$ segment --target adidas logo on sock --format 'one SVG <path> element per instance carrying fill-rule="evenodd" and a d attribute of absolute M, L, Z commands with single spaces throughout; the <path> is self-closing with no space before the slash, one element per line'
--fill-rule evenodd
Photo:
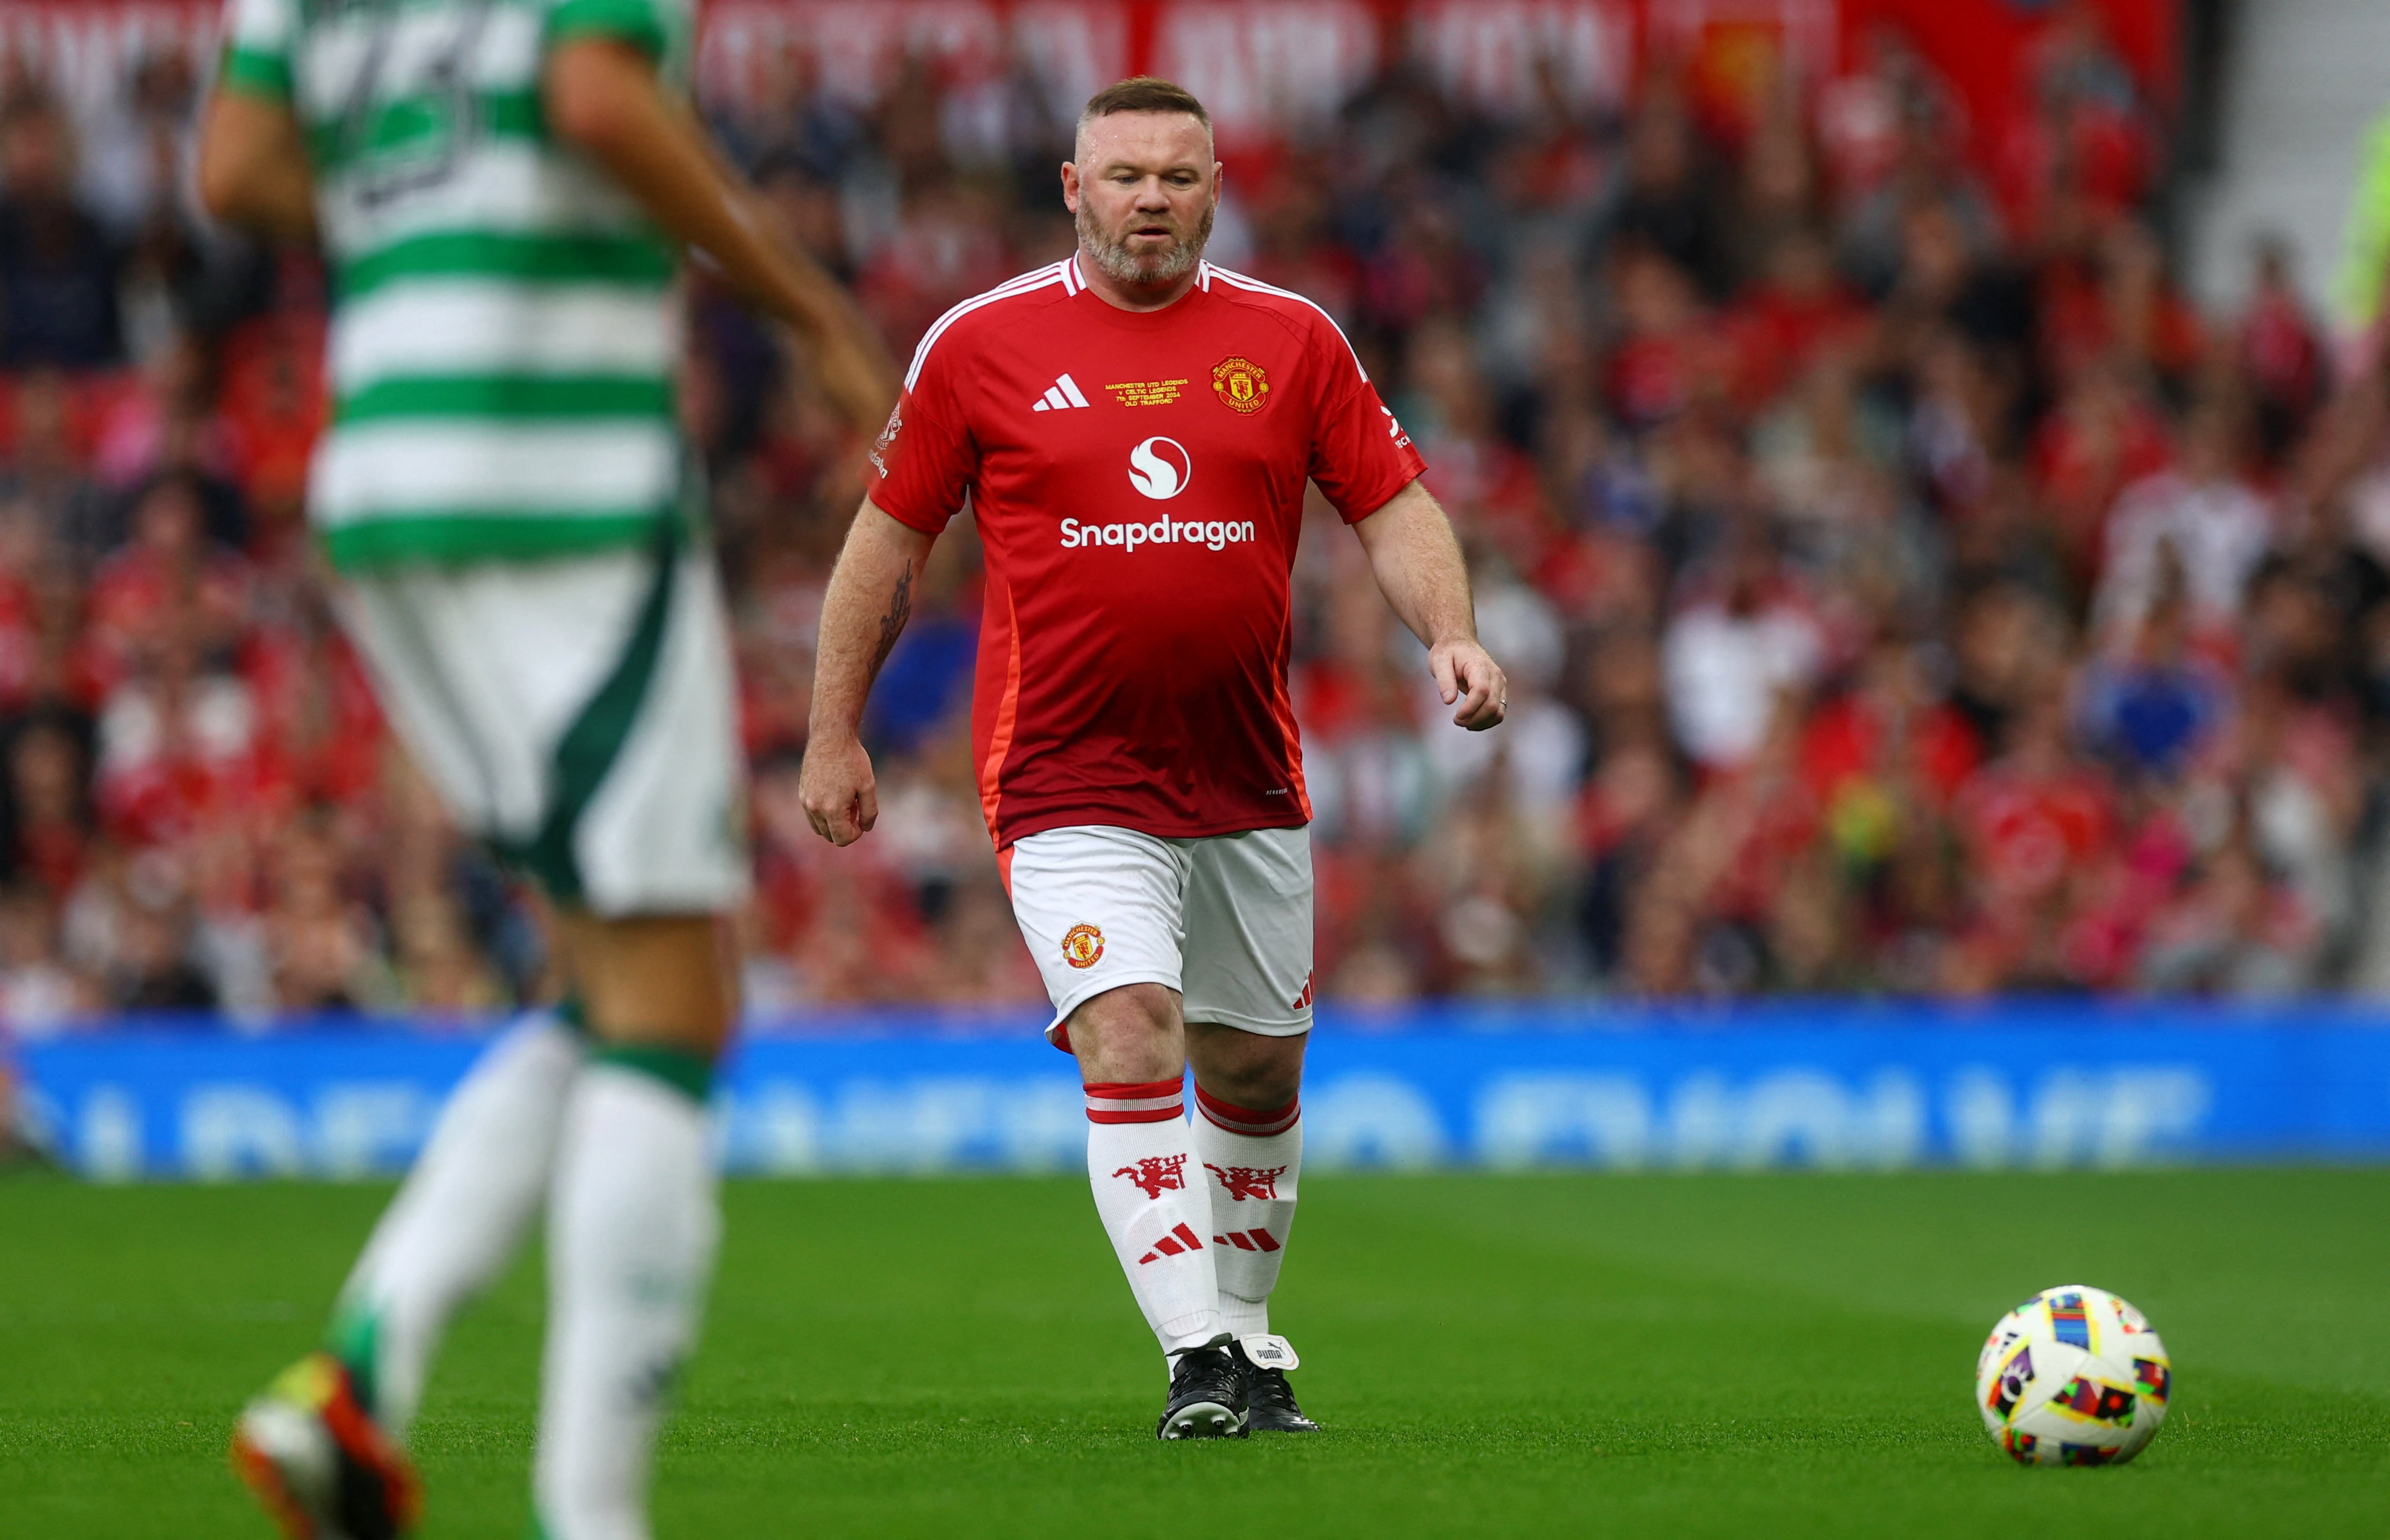
<path fill-rule="evenodd" d="M 1138 1259 L 1140 1265 L 1164 1256 L 1175 1256 L 1202 1249 L 1201 1242 L 1184 1222 L 1173 1226 L 1171 1232 L 1157 1241 L 1155 1247 Z"/>
<path fill-rule="evenodd" d="M 1251 1251 L 1272 1252 L 1281 1249 L 1281 1244 L 1266 1230 L 1257 1226 L 1245 1231 L 1234 1231 L 1214 1238 L 1215 1245 L 1232 1245 L 1240 1250 Z"/>
<path fill-rule="evenodd" d="M 1063 373 L 1047 389 L 1042 397 L 1031 409 L 1034 412 L 1088 407 L 1092 405 L 1068 373 Z"/>

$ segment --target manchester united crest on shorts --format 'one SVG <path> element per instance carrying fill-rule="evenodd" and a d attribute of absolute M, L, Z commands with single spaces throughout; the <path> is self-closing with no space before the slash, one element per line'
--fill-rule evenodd
<path fill-rule="evenodd" d="M 1215 365 L 1212 372 L 1215 397 L 1224 404 L 1241 415 L 1256 414 L 1266 405 L 1270 389 L 1265 369 L 1242 356 L 1231 356 Z"/>
<path fill-rule="evenodd" d="M 1104 949 L 1104 940 L 1100 930 L 1092 924 L 1081 923 L 1072 927 L 1062 938 L 1061 951 L 1066 962 L 1074 969 L 1084 969 L 1091 967 L 1101 958 Z"/>

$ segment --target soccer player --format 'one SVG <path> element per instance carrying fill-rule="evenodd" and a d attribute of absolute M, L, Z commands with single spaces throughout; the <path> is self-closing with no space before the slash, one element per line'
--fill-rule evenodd
<path fill-rule="evenodd" d="M 1310 1429 L 1285 1380 L 1298 1360 L 1267 1315 L 1297 1199 L 1302 1141 L 1298 1089 L 1314 993 L 1309 812 L 1288 690 L 1290 583 L 1307 480 L 1353 524 L 1392 608 L 1429 648 L 1429 666 L 1458 725 L 1483 730 L 1503 720 L 1505 677 L 1476 640 L 1465 567 L 1445 515 L 1418 481 L 1423 464 L 1335 325 L 1312 302 L 1202 261 L 1220 188 L 1207 113 L 1183 88 L 1144 77 L 1106 88 L 1086 105 L 1061 186 L 1080 236 L 1076 254 L 956 306 L 920 341 L 826 598 L 802 796 L 815 828 L 841 846 L 871 828 L 877 815 L 873 771 L 856 733 L 869 685 L 907 620 L 910 596 L 934 536 L 969 498 L 989 569 L 972 716 L 982 801 L 1017 918 L 1052 996 L 1051 1041 L 1077 1057 L 1086 1085 L 1090 1176 L 1099 1215 L 1171 1367 L 1163 1439 Z M 1200 1114 L 1189 1128 L 1181 1096 L 1191 1063 Z"/>
<path fill-rule="evenodd" d="M 460 1303 L 500 1273 L 543 1208 L 548 1217 L 549 1320 L 534 1480 L 535 1525 L 546 1540 L 636 1540 L 647 1534 L 646 1491 L 662 1403 L 696 1335 L 719 1232 L 704 1114 L 711 1073 L 735 1011 L 718 918 L 745 891 L 744 796 L 726 624 L 674 404 L 680 340 L 675 263 L 687 248 L 806 343 L 820 379 L 865 433 L 880 422 L 895 391 L 867 327 L 823 273 L 769 238 L 753 199 L 723 170 L 680 96 L 690 0 L 230 0 L 227 52 L 201 137 L 200 192 L 220 217 L 324 246 L 339 297 L 328 340 L 333 419 L 312 466 L 311 514 L 340 579 L 339 600 L 391 720 L 456 818 L 546 890 L 572 999 L 502 1037 L 461 1086 L 343 1289 L 328 1346 L 279 1378 L 238 1419 L 235 1463 L 289 1534 L 377 1540 L 409 1529 L 420 1501 L 403 1443 L 442 1329 Z"/>

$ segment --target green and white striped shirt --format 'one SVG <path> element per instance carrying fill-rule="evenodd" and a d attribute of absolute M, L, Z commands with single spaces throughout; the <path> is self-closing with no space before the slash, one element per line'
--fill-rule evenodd
<path fill-rule="evenodd" d="M 546 53 L 568 36 L 609 35 L 644 49 L 675 79 L 686 71 L 690 0 L 227 0 L 224 85 L 289 105 L 306 135 L 336 297 L 328 349 L 335 415 L 313 463 L 309 506 L 335 564 L 344 570 L 579 553 L 643 542 L 679 509 L 685 471 L 673 393 L 682 336 L 672 245 L 601 172 L 547 137 L 537 93 Z"/>

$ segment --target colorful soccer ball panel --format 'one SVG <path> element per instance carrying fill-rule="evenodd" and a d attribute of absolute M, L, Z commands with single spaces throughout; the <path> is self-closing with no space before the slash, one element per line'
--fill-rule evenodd
<path fill-rule="evenodd" d="M 2139 1398 L 2134 1390 L 2093 1380 L 2078 1374 L 2049 1402 L 2049 1409 L 2057 1414 L 2082 1420 L 2130 1427 Z"/>
<path fill-rule="evenodd" d="M 1976 1402 L 1989 1433 L 2004 1453 L 2023 1464 L 2063 1466 L 2116 1464 L 2130 1459 L 2151 1440 L 2164 1418 L 2172 1391 L 2171 1367 L 2162 1341 L 2145 1316 L 2127 1303 L 2093 1287 L 2071 1285 L 2044 1291 L 1997 1322 L 1978 1357 Z"/>
<path fill-rule="evenodd" d="M 1993 1379 L 1990 1397 L 1986 1403 L 1986 1411 L 2005 1424 L 2014 1413 L 2035 1374 L 2030 1342 L 2021 1342 Z"/>

